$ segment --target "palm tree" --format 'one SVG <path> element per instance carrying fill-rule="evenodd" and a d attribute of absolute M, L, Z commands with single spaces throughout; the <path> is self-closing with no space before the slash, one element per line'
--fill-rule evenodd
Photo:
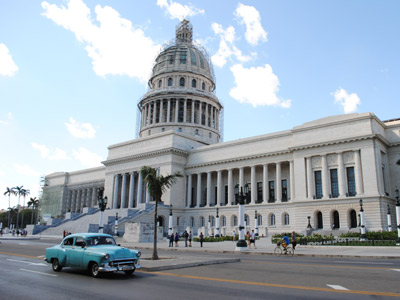
<path fill-rule="evenodd" d="M 20 201 L 20 197 L 23 193 L 23 186 L 17 186 L 12 188 L 17 195 L 18 195 L 18 199 L 17 214 L 17 218 L 16 227 L 18 227 L 19 221 L 19 215 Z"/>
<path fill-rule="evenodd" d="M 24 226 L 24 215 L 25 207 L 25 203 L 26 195 L 27 197 L 30 193 L 30 190 L 28 189 L 24 189 L 21 191 L 21 195 L 22 195 L 24 199 L 24 203 L 22 207 L 22 212 L 21 227 L 23 230 Z"/>
<path fill-rule="evenodd" d="M 10 219 L 11 221 L 10 214 L 10 206 L 11 208 L 10 201 L 10 196 L 12 195 L 16 195 L 16 193 L 13 189 L 13 188 L 6 187 L 6 192 L 4 192 L 5 197 L 7 194 L 9 199 L 9 204 L 8 208 L 9 206 L 8 219 L 8 228 L 10 228 Z"/>
<path fill-rule="evenodd" d="M 158 175 L 158 171 L 155 169 L 144 165 L 141 169 L 141 173 L 143 180 L 147 185 L 149 193 L 153 198 L 155 202 L 154 221 L 154 234 L 153 249 L 152 260 L 158 260 L 157 247 L 157 221 L 158 217 L 157 212 L 158 206 L 158 202 L 161 201 L 161 198 L 166 189 L 171 187 L 176 181 L 177 177 L 183 177 L 183 175 L 178 172 L 172 175 L 168 175 L 164 177 L 163 175 Z"/>
<path fill-rule="evenodd" d="M 28 201 L 28 207 L 32 206 L 31 223 L 31 224 L 35 224 L 33 222 L 34 211 L 37 206 L 38 208 L 39 202 L 39 198 L 38 200 L 35 196 L 34 198 L 30 198 L 30 201 Z"/>
<path fill-rule="evenodd" d="M 10 217 L 10 224 L 12 223 L 11 220 L 12 222 L 12 217 L 14 213 L 18 213 L 18 209 L 14 206 L 14 207 L 11 208 L 10 206 L 8 209 Z M 16 228 L 16 226 L 13 227 Z"/>

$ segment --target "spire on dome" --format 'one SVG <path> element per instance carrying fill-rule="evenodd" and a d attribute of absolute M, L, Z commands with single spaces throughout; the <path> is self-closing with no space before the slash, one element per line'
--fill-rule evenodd
<path fill-rule="evenodd" d="M 189 21 L 184 19 L 185 20 L 182 20 L 180 24 L 177 25 L 176 30 L 176 44 L 192 44 L 193 27 L 190 23 Z"/>

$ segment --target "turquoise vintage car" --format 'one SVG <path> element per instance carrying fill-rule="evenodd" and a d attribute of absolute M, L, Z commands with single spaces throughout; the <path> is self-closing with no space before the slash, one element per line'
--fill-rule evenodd
<path fill-rule="evenodd" d="M 131 275 L 137 269 L 141 267 L 139 259 L 141 255 L 140 251 L 121 247 L 115 243 L 114 239 L 111 235 L 96 233 L 81 233 L 69 235 L 64 238 L 61 244 L 46 249 L 46 254 L 45 261 L 52 264 L 53 271 L 57 272 L 61 271 L 63 267 L 69 267 L 88 270 L 93 277 L 98 277 L 101 272 L 109 272 L 124 271 L 127 275 Z"/>

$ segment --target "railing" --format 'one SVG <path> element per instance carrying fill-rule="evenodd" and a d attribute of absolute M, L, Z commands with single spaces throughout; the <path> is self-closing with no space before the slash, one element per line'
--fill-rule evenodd
<path fill-rule="evenodd" d="M 309 245 L 322 246 L 320 245 L 329 246 L 395 246 L 396 244 L 396 240 L 379 240 L 373 239 L 362 241 L 357 238 L 351 238 L 327 239 L 315 239 L 309 240 L 305 238 L 302 238 L 297 240 L 298 244 L 303 245 Z"/>

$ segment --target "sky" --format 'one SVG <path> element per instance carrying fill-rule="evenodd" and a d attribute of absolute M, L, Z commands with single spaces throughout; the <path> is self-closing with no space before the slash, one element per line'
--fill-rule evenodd
<path fill-rule="evenodd" d="M 39 197 L 41 176 L 55 172 L 69 172 L 99 166 L 108 156 L 107 146 L 136 138 L 137 104 L 148 89 L 147 83 L 154 60 L 164 45 L 175 38 L 175 27 L 184 17 L 192 22 L 194 39 L 206 49 L 213 64 L 216 80 L 216 94 L 224 107 L 224 142 L 290 129 L 313 120 L 339 114 L 372 112 L 382 120 L 400 118 L 398 89 L 400 81 L 400 1 L 359 0 L 309 1 L 292 0 L 272 1 L 195 0 L 190 2 L 181 0 L 50 0 L 44 1 L 0 0 L 0 179 L 0 210 L 9 207 L 8 197 L 3 195 L 7 187 L 22 186 L 30 191 L 29 197 Z M 11 197 L 11 207 L 16 206 L 19 198 Z"/>

